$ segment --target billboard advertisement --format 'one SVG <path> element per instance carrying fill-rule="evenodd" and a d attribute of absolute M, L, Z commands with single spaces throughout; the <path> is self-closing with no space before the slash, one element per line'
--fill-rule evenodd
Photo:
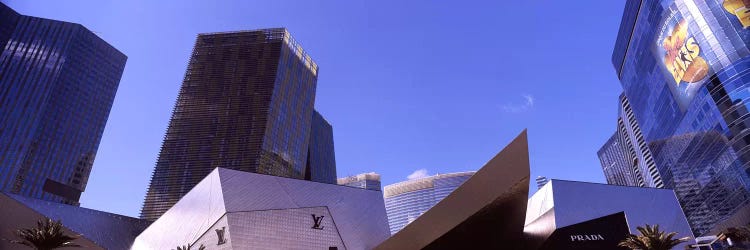
<path fill-rule="evenodd" d="M 662 8 L 661 20 L 656 28 L 656 38 L 653 44 L 654 52 L 661 67 L 670 90 L 681 109 L 685 110 L 697 93 L 714 74 L 739 59 L 750 55 L 746 42 L 750 40 L 747 28 L 750 27 L 750 0 L 659 0 Z"/>

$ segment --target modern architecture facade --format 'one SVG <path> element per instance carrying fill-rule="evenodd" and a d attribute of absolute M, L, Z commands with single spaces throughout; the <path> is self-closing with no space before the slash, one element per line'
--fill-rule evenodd
<path fill-rule="evenodd" d="M 80 245 L 82 249 L 121 250 L 129 249 L 137 236 L 148 227 L 150 222 L 135 218 L 74 206 L 6 193 L 0 193 L 0 216 L 0 240 L 0 249 L 33 249 L 26 246 L 11 242 L 11 240 L 20 240 L 14 232 L 21 228 L 36 228 L 37 222 L 49 219 L 56 221 L 60 221 L 65 235 L 78 236 L 72 243 Z"/>
<path fill-rule="evenodd" d="M 668 189 L 632 187 L 572 181 L 552 180 L 529 198 L 530 174 L 527 139 L 525 131 L 510 143 L 453 192 L 432 208 L 379 245 L 376 249 L 519 249 L 582 250 L 621 249 L 617 244 L 631 233 L 637 233 L 636 228 L 648 224 L 659 224 L 662 230 L 678 233 L 675 238 L 694 236 L 674 192 Z M 682 249 L 688 242 L 675 248 Z"/>
<path fill-rule="evenodd" d="M 0 127 L 0 191 L 56 202 L 77 205 L 81 194 L 85 190 L 88 179 L 127 58 L 126 56 L 80 24 L 21 15 L 0 2 Z"/>
<path fill-rule="evenodd" d="M 613 64 L 634 119 L 637 123 L 646 148 L 650 149 L 654 168 L 641 169 L 645 186 L 656 186 L 660 183 L 666 188 L 674 189 L 694 233 L 699 236 L 708 232 L 721 221 L 728 218 L 750 200 L 750 181 L 748 177 L 750 158 L 750 118 L 747 114 L 750 101 L 750 21 L 750 13 L 743 11 L 750 7 L 747 1 L 735 0 L 694 1 L 656 0 L 627 0 L 612 58 Z"/>
<path fill-rule="evenodd" d="M 439 174 L 427 177 L 406 181 L 385 186 L 383 191 L 385 199 L 385 205 L 390 227 L 391 235 L 396 233 L 442 200 L 461 185 L 475 173 L 473 170 L 468 172 L 464 172 L 444 174 Z"/>
<path fill-rule="evenodd" d="M 318 182 L 336 184 L 337 180 L 333 133 L 333 129 L 329 122 L 317 111 L 314 110 L 311 122 L 310 137 L 308 145 L 308 149 L 305 175 L 305 179 Z"/>
<path fill-rule="evenodd" d="M 528 200 L 524 228 L 524 233 L 533 239 L 530 243 L 531 249 L 619 249 L 615 246 L 629 234 L 638 232 L 637 227 L 647 224 L 652 225 L 657 224 L 664 231 L 678 233 L 674 238 L 693 237 L 691 229 L 683 213 L 679 202 L 673 190 L 658 188 L 647 188 L 561 180 L 552 179 L 550 183 L 532 195 Z M 605 223 L 588 227 L 588 230 L 580 230 L 582 225 L 576 225 L 582 223 L 613 215 L 622 212 L 622 220 L 610 219 Z M 683 249 L 687 242 L 673 249 Z M 570 227 L 580 229 L 571 231 Z M 624 230 L 615 230 L 619 228 L 624 228 Z"/>
<path fill-rule="evenodd" d="M 335 163 L 333 150 L 332 127 L 313 107 L 317 82 L 318 66 L 284 28 L 275 28 L 249 31 L 208 33 L 198 35 L 151 180 L 141 213 L 141 218 L 155 220 L 212 171 L 217 167 L 292 178 L 313 180 L 336 184 Z"/>
<path fill-rule="evenodd" d="M 366 173 L 340 178 L 337 181 L 338 185 L 341 185 L 366 189 L 370 190 L 381 191 L 381 187 L 380 175 L 376 173 L 372 172 L 370 173 Z"/>
<path fill-rule="evenodd" d="M 202 245 L 206 250 L 225 249 L 373 249 L 389 236 L 382 192 L 343 186 L 220 168 L 216 168 L 162 216 L 155 221 L 137 237 L 131 249 L 172 249 L 176 246 L 193 245 L 195 249 Z"/>
<path fill-rule="evenodd" d="M 653 187 L 662 188 L 664 185 L 657 169 L 650 149 L 644 138 L 629 102 L 625 95 L 621 94 L 618 101 L 618 108 L 617 129 L 615 133 L 602 147 L 598 152 L 603 171 L 609 184 L 646 187 Z"/>

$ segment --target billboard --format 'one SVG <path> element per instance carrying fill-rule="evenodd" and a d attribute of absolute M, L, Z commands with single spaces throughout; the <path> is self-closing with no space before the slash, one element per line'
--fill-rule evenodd
<path fill-rule="evenodd" d="M 683 112 L 691 102 L 697 93 L 714 74 L 735 61 L 749 55 L 746 41 L 750 41 L 747 28 L 750 27 L 750 0 L 657 0 L 662 8 L 661 19 L 656 28 L 656 38 L 653 43 L 654 53 L 662 69 L 670 90 Z"/>

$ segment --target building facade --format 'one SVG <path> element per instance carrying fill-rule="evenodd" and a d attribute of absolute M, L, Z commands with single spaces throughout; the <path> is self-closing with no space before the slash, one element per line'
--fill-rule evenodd
<path fill-rule="evenodd" d="M 365 173 L 347 177 L 337 179 L 337 184 L 347 186 L 354 187 L 371 190 L 381 191 L 381 187 L 380 175 L 376 173 L 373 172 L 369 173 Z"/>
<path fill-rule="evenodd" d="M 650 148 L 646 142 L 641 131 L 632 109 L 626 96 L 621 94 L 618 101 L 618 108 L 617 129 L 615 133 L 602 147 L 598 152 L 603 171 L 609 184 L 646 187 L 653 187 L 662 188 L 664 185 L 655 164 Z"/>
<path fill-rule="evenodd" d="M 537 189 L 540 189 L 550 181 L 544 176 L 538 176 L 535 180 L 537 187 Z"/>
<path fill-rule="evenodd" d="M 131 249 L 172 249 L 176 246 L 193 245 L 195 250 L 202 245 L 207 250 L 228 249 L 373 249 L 388 237 L 389 233 L 382 192 L 336 185 L 220 168 L 216 168 L 162 216 L 155 221 L 136 238 Z"/>
<path fill-rule="evenodd" d="M 532 195 L 528 200 L 524 227 L 524 231 L 531 240 L 528 249 L 627 249 L 616 247 L 628 234 L 638 232 L 637 227 L 656 224 L 664 231 L 677 233 L 673 238 L 692 237 L 694 236 L 673 190 L 658 188 L 645 188 L 552 179 L 550 183 Z M 689 242 L 678 245 L 673 249 L 683 249 Z M 603 220 L 603 223 L 592 223 L 598 220 Z"/>
<path fill-rule="evenodd" d="M 300 179 L 312 179 L 335 184 L 335 163 L 333 151 L 332 128 L 313 108 L 317 81 L 318 66 L 284 28 L 247 31 L 199 34 L 197 38 L 150 183 L 141 213 L 141 218 L 154 220 L 160 216 L 216 167 Z"/>
<path fill-rule="evenodd" d="M 473 175 L 475 171 L 444 174 L 439 174 L 418 179 L 410 180 L 385 186 L 384 189 L 385 205 L 390 227 L 391 234 L 395 234 L 407 225 L 416 219 L 460 186 Z"/>
<path fill-rule="evenodd" d="M 308 147 L 306 171 L 305 179 L 313 181 L 334 184 L 337 182 L 336 168 L 333 135 L 333 129 L 329 122 L 317 111 L 314 110 L 311 125 L 310 137 Z"/>
<path fill-rule="evenodd" d="M 2 49 L 0 56 L 0 191 L 56 202 L 77 205 L 81 194 L 85 190 L 88 179 L 127 58 L 126 56 L 80 24 L 71 23 L 21 15 L 0 2 L 0 45 Z"/>
<path fill-rule="evenodd" d="M 638 125 L 643 142 L 635 141 L 636 146 L 644 143 L 651 153 L 653 168 L 646 162 L 647 169 L 641 168 L 645 186 L 656 186 L 660 183 L 666 188 L 674 189 L 695 235 L 699 236 L 710 231 L 719 222 L 729 217 L 750 200 L 750 180 L 748 176 L 750 157 L 750 118 L 747 107 L 750 102 L 750 53 L 750 13 L 744 11 L 749 5 L 746 1 L 736 0 L 683 1 L 675 0 L 629 0 L 626 4 L 613 54 L 612 61 L 634 119 Z"/>
<path fill-rule="evenodd" d="M 11 240 L 22 240 L 16 235 L 15 231 L 21 228 L 33 228 L 37 226 L 37 222 L 49 219 L 61 222 L 64 235 L 77 236 L 72 242 L 82 249 L 120 250 L 129 249 L 137 236 L 149 226 L 150 222 L 145 220 L 70 205 L 0 192 L 0 213 L 3 217 L 0 221 L 0 239 L 0 249 L 34 249 L 30 247 L 11 242 Z"/>

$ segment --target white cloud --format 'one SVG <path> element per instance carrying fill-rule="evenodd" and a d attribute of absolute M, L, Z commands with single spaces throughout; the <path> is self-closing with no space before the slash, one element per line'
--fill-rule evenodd
<path fill-rule="evenodd" d="M 507 104 L 502 106 L 502 107 L 505 112 L 512 113 L 517 113 L 526 111 L 534 107 L 535 102 L 535 98 L 531 95 L 522 95 L 524 102 L 520 104 Z"/>
<path fill-rule="evenodd" d="M 413 172 L 413 173 L 407 176 L 407 179 L 410 180 L 416 179 L 423 178 L 428 176 L 428 171 L 425 169 L 420 169 Z"/>

